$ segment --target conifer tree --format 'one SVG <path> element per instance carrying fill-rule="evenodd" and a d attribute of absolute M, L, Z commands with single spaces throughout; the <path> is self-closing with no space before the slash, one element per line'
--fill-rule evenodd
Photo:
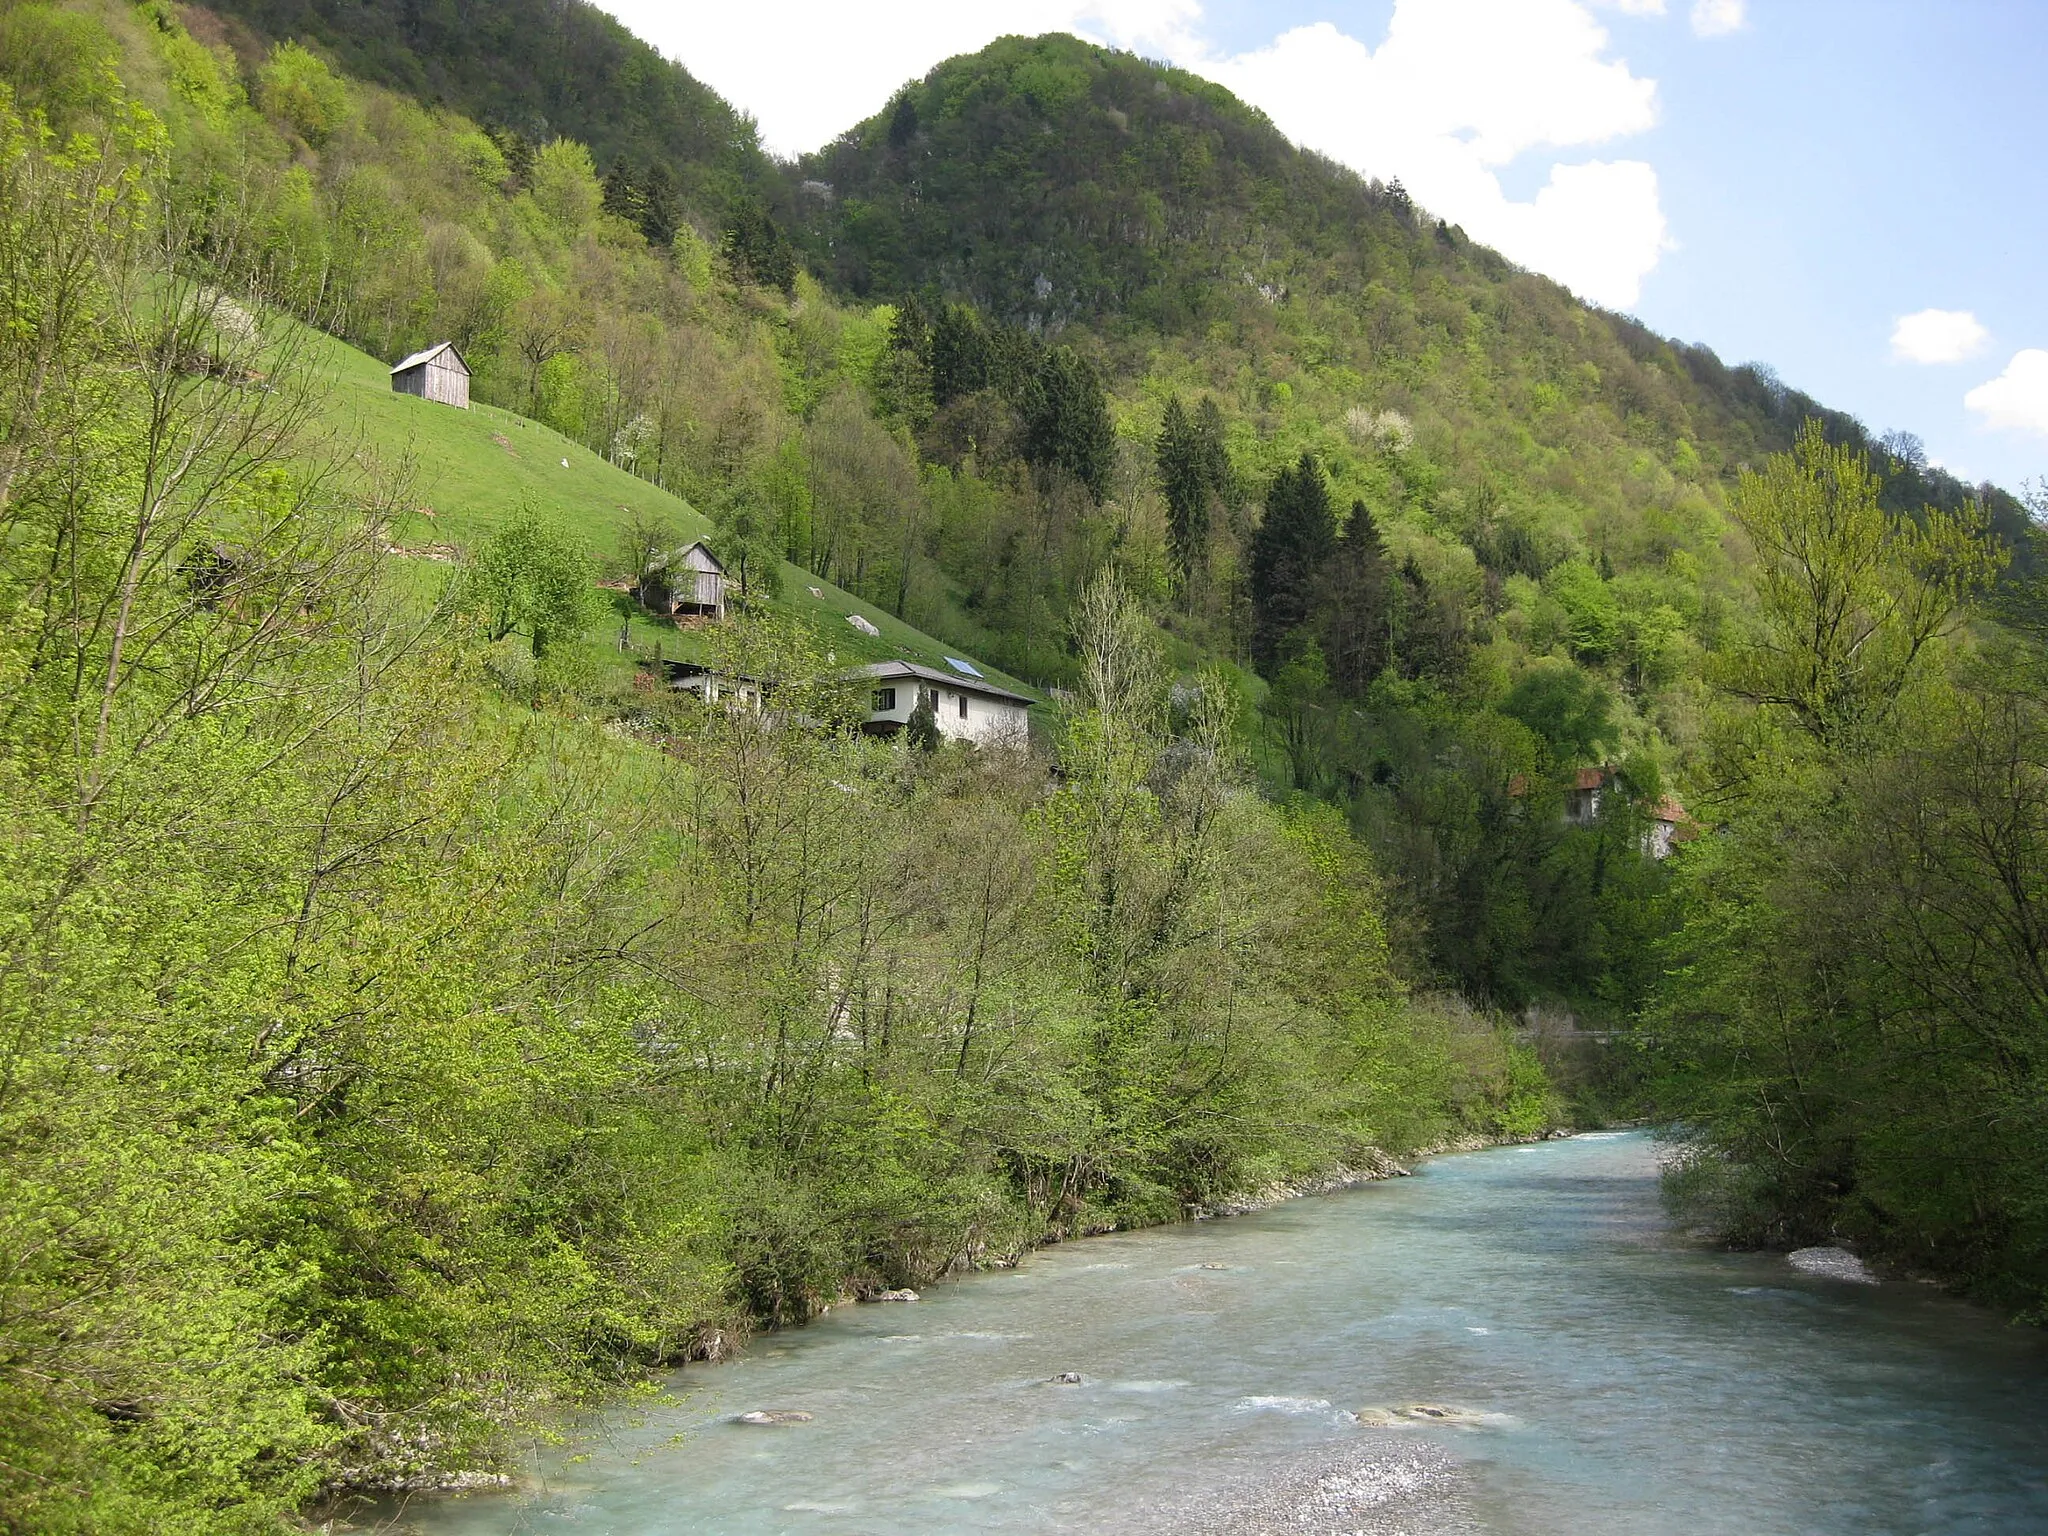
<path fill-rule="evenodd" d="M 907 92 L 898 98 L 891 115 L 886 137 L 891 148 L 900 150 L 908 146 L 917 133 L 919 125 L 919 119 L 914 100 Z"/>
<path fill-rule="evenodd" d="M 990 386 L 991 381 L 991 342 L 975 309 L 965 304 L 943 304 L 932 318 L 926 344 L 934 403 L 940 408 Z"/>
<path fill-rule="evenodd" d="M 1155 450 L 1159 483 L 1167 505 L 1169 538 L 1176 568 L 1184 589 L 1189 582 L 1207 537 L 1211 467 L 1204 452 L 1203 438 L 1176 395 L 1169 400 Z"/>
<path fill-rule="evenodd" d="M 1195 418 L 1196 436 L 1205 478 L 1213 497 L 1227 504 L 1236 505 L 1233 491 L 1234 477 L 1225 443 L 1225 433 L 1221 413 L 1213 397 L 1205 396 Z"/>
<path fill-rule="evenodd" d="M 1265 516 L 1254 536 L 1250 560 L 1251 592 L 1254 607 L 1253 652 L 1255 661 L 1267 668 L 1283 655 L 1285 638 L 1310 618 L 1318 578 L 1337 541 L 1327 483 L 1313 456 L 1305 451 L 1297 465 L 1279 472 L 1267 494 Z"/>
<path fill-rule="evenodd" d="M 1104 392 L 1092 367 L 1068 346 L 1048 348 L 1040 360 L 1024 399 L 1025 457 L 1038 468 L 1063 470 L 1086 489 L 1093 500 L 1100 502 L 1108 491 L 1115 439 Z"/>
<path fill-rule="evenodd" d="M 935 690 L 921 688 L 918 702 L 906 725 L 906 740 L 911 749 L 924 754 L 935 752 L 941 742 L 941 734 L 937 725 Z"/>
<path fill-rule="evenodd" d="M 1402 675 L 1411 679 L 1448 677 L 1458 672 L 1465 662 L 1468 642 L 1463 608 L 1455 601 L 1436 591 L 1412 555 L 1403 562 L 1394 594 L 1393 657 Z"/>
<path fill-rule="evenodd" d="M 1387 587 L 1388 565 L 1384 544 L 1370 511 L 1362 501 L 1354 501 L 1349 518 L 1318 584 L 1316 601 L 1320 639 L 1332 685 L 1352 696 L 1362 694 L 1387 663 L 1390 653 L 1392 611 Z"/>
<path fill-rule="evenodd" d="M 721 249 L 736 280 L 788 293 L 793 290 L 797 268 L 796 254 L 788 239 L 764 207 L 753 201 L 736 202 L 728 217 L 722 234 Z"/>
<path fill-rule="evenodd" d="M 658 249 L 666 249 L 671 245 L 683 220 L 680 190 L 668 165 L 657 158 L 649 166 L 639 185 L 640 206 L 637 222 L 649 244 Z"/>

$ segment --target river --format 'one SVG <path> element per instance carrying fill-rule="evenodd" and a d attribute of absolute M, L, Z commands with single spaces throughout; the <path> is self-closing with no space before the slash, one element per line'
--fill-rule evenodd
<path fill-rule="evenodd" d="M 1412 1178 L 1283 1205 L 1248 1217 L 1090 1239 L 1032 1255 L 1021 1267 L 931 1289 L 921 1302 L 844 1307 L 806 1329 L 760 1338 L 739 1362 L 678 1372 L 666 1401 L 603 1415 L 579 1446 L 538 1459 L 527 1491 L 412 1501 L 400 1521 L 427 1536 L 562 1532 L 641 1536 L 972 1532 L 1498 1533 L 1502 1536 L 1758 1536 L 1762 1533 L 2048 1533 L 2048 1339 L 1912 1283 L 1860 1284 L 1802 1274 L 1780 1256 L 1705 1252 L 1672 1234 L 1658 1205 L 1654 1144 L 1639 1134 L 1603 1134 L 1429 1160 Z M 1456 1408 L 1471 1422 L 1374 1424 L 1370 1410 Z M 808 1412 L 809 1422 L 758 1428 L 734 1420 L 756 1409 Z"/>

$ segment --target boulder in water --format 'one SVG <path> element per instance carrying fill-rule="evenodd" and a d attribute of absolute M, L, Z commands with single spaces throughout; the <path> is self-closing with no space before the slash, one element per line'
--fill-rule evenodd
<path fill-rule="evenodd" d="M 902 1303 L 914 1303 L 920 1300 L 919 1293 L 912 1289 L 905 1288 L 881 1291 L 865 1298 L 869 1301 L 887 1303 L 895 1302 Z"/>
<path fill-rule="evenodd" d="M 1437 1404 L 1423 1403 L 1408 1405 L 1400 1411 L 1411 1421 L 1469 1427 L 1488 1423 L 1490 1416 L 1475 1410 Z"/>
<path fill-rule="evenodd" d="M 738 1415 L 736 1422 L 756 1426 L 777 1426 L 812 1422 L 813 1414 L 800 1410 L 755 1410 Z"/>
<path fill-rule="evenodd" d="M 1368 1407 L 1357 1410 L 1353 1416 L 1356 1422 L 1367 1427 L 1387 1428 L 1406 1427 L 1411 1421 L 1395 1410 L 1384 1407 Z"/>
<path fill-rule="evenodd" d="M 1081 1385 L 1083 1379 L 1080 1373 L 1073 1371 L 1062 1371 L 1049 1378 L 1051 1384 L 1068 1385 Z"/>

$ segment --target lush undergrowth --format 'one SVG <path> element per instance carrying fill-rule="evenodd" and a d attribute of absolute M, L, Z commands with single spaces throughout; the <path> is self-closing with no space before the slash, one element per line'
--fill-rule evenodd
<path fill-rule="evenodd" d="M 418 504 L 362 458 L 334 454 L 334 358 L 245 289 L 232 299 L 180 212 L 160 124 L 116 101 L 91 135 L 60 143 L 0 102 L 8 392 L 0 540 L 0 933 L 0 1523 L 20 1531 L 268 1531 L 324 1487 L 488 1460 L 499 1428 L 866 1287 L 911 1281 L 1073 1231 L 1161 1220 L 1271 1179 L 1452 1134 L 1534 1131 L 1560 1111 L 1531 1048 L 1488 1017 L 1410 1004 L 1388 961 L 1376 878 L 1336 812 L 1263 799 L 1238 754 L 1234 692 L 1214 677 L 1176 688 L 1151 619 L 1112 575 L 1092 586 L 1072 635 L 1080 675 L 1054 778 L 1030 755 L 909 752 L 870 740 L 813 623 L 767 603 L 711 636 L 724 666 L 780 680 L 775 712 L 728 711 L 589 678 L 539 694 L 495 682 L 486 562 L 433 590 L 393 580 L 386 530 Z M 510 419 L 444 417 L 471 437 Z"/>
<path fill-rule="evenodd" d="M 1721 1231 L 1758 1241 L 1841 1234 L 2024 1307 L 2043 1295 L 2039 967 L 2044 829 L 2035 547 L 2018 502 L 1953 481 L 1775 382 L 1590 309 L 1279 137 L 1213 87 L 1066 39 L 1010 40 L 940 69 L 815 160 L 778 169 L 688 77 L 642 77 L 592 154 L 516 115 L 532 39 L 478 62 L 420 16 L 346 55 L 409 98 L 205 10 L 81 0 L 0 8 L 0 836 L 0 1522 L 32 1531 L 268 1530 L 326 1485 L 488 1459 L 495 1430 L 835 1299 L 1104 1225 L 1164 1220 L 1273 1179 L 1458 1135 L 1532 1135 L 1567 1115 L 1655 1106 L 1692 1136 L 1688 1184 Z M 1045 689 L 1038 754 L 903 751 L 859 735 L 848 661 L 951 652 Z M 618 590 L 700 534 L 749 578 L 729 626 L 659 630 Z M 585 102 L 660 65 L 569 5 L 544 90 Z M 638 663 L 657 646 L 777 682 L 771 714 L 705 709 L 656 687 Z M 471 413 L 392 395 L 379 360 L 453 337 L 476 369 Z"/>

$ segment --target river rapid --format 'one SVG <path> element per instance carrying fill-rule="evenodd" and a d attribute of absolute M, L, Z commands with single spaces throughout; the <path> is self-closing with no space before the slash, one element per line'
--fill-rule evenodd
<path fill-rule="evenodd" d="M 2048 1339 L 1912 1283 L 1862 1284 L 1804 1274 L 1779 1256 L 1708 1253 L 1672 1233 L 1658 1204 L 1655 1144 L 1640 1134 L 1601 1134 L 1432 1159 L 1413 1176 L 1237 1218 L 1091 1239 L 1034 1254 L 1021 1267 L 931 1289 L 920 1302 L 844 1307 L 806 1329 L 759 1338 L 739 1362 L 678 1372 L 663 1402 L 602 1415 L 574 1448 L 539 1457 L 522 1491 L 417 1499 L 384 1515 L 425 1536 L 552 1532 L 639 1536 L 978 1532 L 1498 1533 L 1502 1536 L 1871 1536 L 1875 1533 L 2048 1533 Z M 810 1420 L 767 1427 L 735 1422 L 748 1410 L 798 1410 Z M 1422 1404 L 1458 1411 L 1455 1422 L 1419 1422 L 1404 1411 Z"/>

